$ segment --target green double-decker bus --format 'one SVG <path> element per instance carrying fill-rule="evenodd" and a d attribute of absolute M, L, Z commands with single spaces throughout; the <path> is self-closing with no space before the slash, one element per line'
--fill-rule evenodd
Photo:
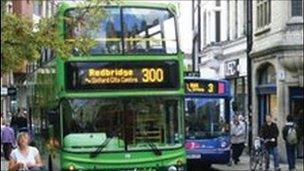
<path fill-rule="evenodd" d="M 61 146 L 52 155 L 50 163 L 54 170 L 184 170 L 186 164 L 184 144 L 183 87 L 183 55 L 179 48 L 175 6 L 171 4 L 146 4 L 127 2 L 120 5 L 102 7 L 105 15 L 99 22 L 97 28 L 82 27 L 81 23 L 95 16 L 87 16 L 79 19 L 79 24 L 69 24 L 66 19 L 75 19 L 78 13 L 87 8 L 79 9 L 64 3 L 59 10 L 59 25 L 60 33 L 64 39 L 72 39 L 79 35 L 84 34 L 90 35 L 97 42 L 90 50 L 90 55 L 80 55 L 76 47 L 73 51 L 75 55 L 65 60 L 56 57 L 58 112 L 58 116 L 53 115 L 53 122 L 59 121 L 54 125 L 54 136 Z"/>

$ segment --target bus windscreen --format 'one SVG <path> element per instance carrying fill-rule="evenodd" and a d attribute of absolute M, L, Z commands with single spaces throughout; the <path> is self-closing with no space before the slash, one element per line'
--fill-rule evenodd
<path fill-rule="evenodd" d="M 80 16 L 78 15 L 83 13 L 84 9 L 75 9 L 67 11 L 65 15 L 65 39 L 70 40 L 79 37 L 89 37 L 95 40 L 95 45 L 91 48 L 90 53 L 94 55 L 109 54 L 176 54 L 177 52 L 176 24 L 174 16 L 170 11 L 163 9 L 153 8 L 123 7 L 121 11 L 119 7 L 108 7 L 104 9 L 104 16 L 99 19 L 88 14 Z"/>

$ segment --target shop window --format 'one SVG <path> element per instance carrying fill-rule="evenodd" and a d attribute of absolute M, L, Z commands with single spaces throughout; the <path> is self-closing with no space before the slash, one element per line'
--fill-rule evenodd
<path fill-rule="evenodd" d="M 290 97 L 290 114 L 293 115 L 295 121 L 298 127 L 300 133 L 304 131 L 304 108 L 303 110 L 304 102 L 304 88 L 302 87 L 290 87 L 289 94 L 290 94 L 289 99 Z M 304 138 L 303 133 L 301 136 L 300 134 L 299 142 L 296 148 L 297 153 L 296 153 L 298 158 L 303 158 L 304 154 Z"/>
<path fill-rule="evenodd" d="M 257 87 L 258 103 L 258 116 L 259 122 L 258 121 L 259 130 L 261 127 L 265 122 L 266 115 L 271 115 L 276 119 L 278 116 L 277 112 L 278 112 L 277 104 L 276 83 L 276 72 L 274 66 L 269 63 L 265 63 L 267 64 L 262 65 L 258 71 L 258 83 Z"/>
<path fill-rule="evenodd" d="M 259 119 L 258 125 L 259 130 L 261 127 L 265 122 L 266 115 L 272 115 L 276 120 L 277 116 L 277 105 L 276 84 L 276 72 L 274 66 L 268 63 L 267 63 L 263 65 L 262 65 L 258 71 L 258 85 L 256 91 L 257 89 L 258 99 L 258 121 Z"/>

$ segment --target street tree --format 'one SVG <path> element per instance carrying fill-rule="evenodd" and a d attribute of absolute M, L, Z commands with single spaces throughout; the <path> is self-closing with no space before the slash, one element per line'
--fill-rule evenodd
<path fill-rule="evenodd" d="M 55 14 L 54 16 L 47 18 L 41 18 L 38 23 L 34 23 L 31 19 L 25 16 L 19 15 L 16 13 L 10 13 L 6 11 L 6 6 L 9 1 L 13 3 L 20 0 L 1 0 L 1 72 L 4 73 L 11 71 L 17 71 L 24 66 L 25 61 L 32 62 L 37 61 L 40 57 L 41 50 L 47 48 L 52 50 L 58 57 L 67 58 L 72 55 L 73 49 L 77 48 L 80 55 L 86 55 L 95 42 L 89 35 L 83 35 L 73 38 L 73 40 L 64 40 L 58 31 L 56 22 L 58 19 Z M 79 10 L 77 17 L 71 18 L 63 18 L 68 22 L 78 24 L 80 19 L 87 18 L 84 16 L 94 16 L 93 20 L 92 17 L 89 22 L 83 22 L 84 27 L 95 27 L 100 23 L 100 19 L 106 15 L 103 6 L 113 3 L 119 3 L 119 0 L 86 0 L 80 1 L 74 0 L 79 8 L 90 7 L 85 10 Z M 59 0 L 37 0 L 40 1 L 50 1 L 59 8 L 60 2 Z M 100 6 L 100 8 L 93 8 L 93 6 Z"/>

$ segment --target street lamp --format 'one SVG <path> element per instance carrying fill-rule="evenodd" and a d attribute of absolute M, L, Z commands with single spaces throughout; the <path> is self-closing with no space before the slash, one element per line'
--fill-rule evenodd
<path fill-rule="evenodd" d="M 249 132 L 249 136 L 248 140 L 249 150 L 250 152 L 252 145 L 252 79 L 251 66 L 251 62 L 250 53 L 252 49 L 252 23 L 253 25 L 252 18 L 252 0 L 247 0 L 247 26 L 246 30 L 247 44 L 247 82 L 248 97 L 247 99 L 248 103 L 247 108 L 248 106 L 248 116 L 249 126 L 248 124 Z"/>

